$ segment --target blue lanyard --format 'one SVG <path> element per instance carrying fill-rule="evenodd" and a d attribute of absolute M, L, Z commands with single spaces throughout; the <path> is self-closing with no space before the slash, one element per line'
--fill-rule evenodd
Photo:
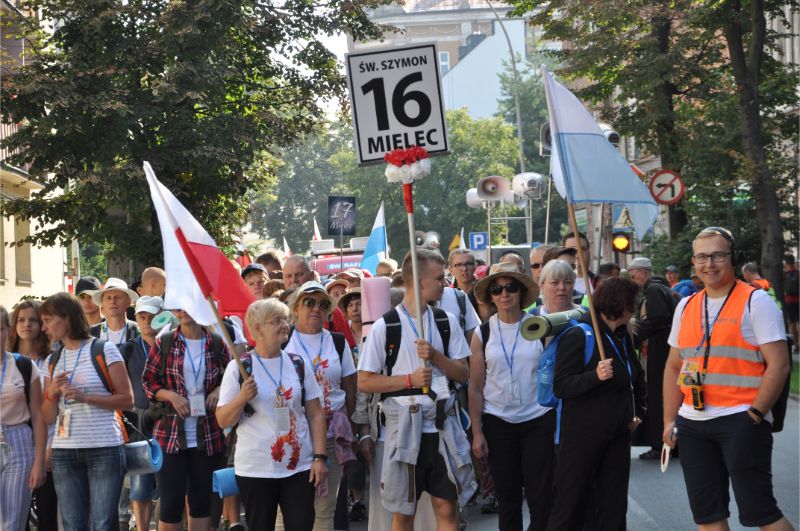
<path fill-rule="evenodd" d="M 6 370 L 7 364 L 7 360 L 10 353 L 6 352 L 4 358 L 2 366 L 2 371 L 0 374 L 0 394 L 2 394 L 2 389 L 4 385 Z"/>
<path fill-rule="evenodd" d="M 520 335 L 520 331 L 522 322 L 522 318 L 519 322 L 511 352 L 511 355 L 509 356 L 506 348 L 503 341 L 502 335 L 502 331 L 500 327 L 500 321 L 498 317 L 497 322 L 498 336 L 500 341 L 504 356 L 513 377 L 513 367 L 515 356 L 515 352 L 517 344 L 518 339 Z"/>
<path fill-rule="evenodd" d="M 192 358 L 191 353 L 189 349 L 188 343 L 182 335 L 180 337 L 185 347 L 186 352 L 183 359 L 189 358 L 190 366 L 192 370 L 194 381 L 194 392 L 190 394 L 195 394 L 200 388 L 198 381 L 198 378 L 200 370 L 203 366 L 205 359 L 205 340 L 202 344 L 203 346 L 201 354 L 201 358 L 199 363 L 196 368 Z"/>
<path fill-rule="evenodd" d="M 264 364 L 257 352 L 254 349 L 252 357 L 256 359 L 263 370 L 276 387 L 277 392 L 283 399 L 282 379 L 283 371 L 284 351 L 281 351 L 280 358 L 279 377 L 277 381 L 275 379 L 271 374 Z"/>
<path fill-rule="evenodd" d="M 68 381 L 70 385 L 71 385 L 77 369 L 83 349 L 87 341 L 83 341 L 78 351 L 74 365 L 69 377 Z M 64 357 L 64 371 L 67 371 L 67 366 L 66 357 Z M 64 398 L 64 403 L 65 407 L 68 404 L 68 400 Z"/>
<path fill-rule="evenodd" d="M 318 356 L 319 360 L 315 365 L 312 359 L 307 348 L 302 339 L 299 332 L 297 334 L 297 338 L 306 355 L 306 356 L 313 368 L 315 373 L 316 373 L 319 366 L 322 362 L 322 351 L 323 343 L 325 338 L 324 329 L 320 334 L 320 340 L 319 351 Z"/>
<path fill-rule="evenodd" d="M 632 369 L 624 339 L 623 340 L 623 347 L 625 354 L 624 358 L 620 353 L 611 337 L 607 334 L 605 334 L 617 356 L 621 361 L 625 361 L 628 374 L 632 384 Z"/>
<path fill-rule="evenodd" d="M 122 336 L 122 339 L 120 343 L 116 344 L 117 348 L 118 347 L 125 342 L 127 335 L 128 330 L 128 326 L 127 322 L 126 322 Z M 109 328 L 107 322 L 104 325 L 106 340 L 110 340 L 109 332 Z"/>
<path fill-rule="evenodd" d="M 400 304 L 401 308 L 414 332 L 416 337 L 419 339 L 425 339 L 424 334 L 424 327 L 422 333 L 422 337 L 417 329 L 415 324 L 404 304 Z M 428 312 L 427 306 L 425 312 L 428 313 L 428 334 L 430 339 L 432 332 L 432 312 Z"/>
<path fill-rule="evenodd" d="M 146 343 L 142 337 L 140 337 L 139 340 L 141 344 L 142 350 L 144 354 L 144 356 L 146 359 L 149 355 L 149 347 Z"/>

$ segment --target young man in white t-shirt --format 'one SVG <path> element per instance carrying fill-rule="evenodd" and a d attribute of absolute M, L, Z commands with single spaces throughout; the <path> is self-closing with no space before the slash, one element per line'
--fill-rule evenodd
<path fill-rule="evenodd" d="M 739 256 L 734 239 L 728 229 L 710 226 L 699 233 L 693 243 L 693 263 L 706 288 L 702 291 L 681 300 L 675 311 L 669 342 L 671 348 L 664 374 L 664 442 L 673 447 L 680 438 L 680 459 L 694 522 L 703 530 L 728 530 L 729 488 L 733 486 L 741 525 L 776 531 L 791 530 L 792 526 L 777 507 L 772 488 L 772 408 L 781 392 L 789 371 L 786 337 L 781 313 L 768 294 L 736 280 L 735 269 Z"/>
<path fill-rule="evenodd" d="M 396 361 L 391 369 L 391 375 L 386 375 L 386 323 L 384 317 L 376 321 L 367 339 L 359 362 L 358 383 L 360 391 L 370 393 L 408 393 L 404 395 L 385 398 L 395 406 L 408 407 L 410 412 L 427 412 L 437 405 L 430 396 L 422 394 L 422 388 L 431 388 L 440 399 L 449 395 L 448 381 L 464 383 L 468 380 L 468 366 L 465 358 L 469 357 L 469 349 L 455 316 L 447 314 L 451 331 L 448 346 L 448 356 L 444 356 L 442 338 L 435 324 L 431 308 L 426 305 L 422 317 L 422 333 L 418 330 L 417 311 L 410 254 L 403 260 L 402 271 L 405 287 L 405 295 L 401 304 L 396 307 L 401 325 L 401 338 Z M 439 435 L 433 420 L 425 419 L 422 424 L 422 432 L 417 463 L 414 469 L 414 491 L 418 500 L 422 490 L 430 493 L 438 530 L 458 530 L 458 522 L 456 510 L 457 488 L 448 478 L 446 464 L 438 451 Z M 418 255 L 420 298 L 425 301 L 440 300 L 444 285 L 445 261 L 438 252 L 419 248 Z M 392 528 L 396 530 L 413 530 L 414 515 L 394 512 L 392 516 Z M 387 427 L 386 433 L 393 431 Z M 392 444 L 387 440 L 387 448 Z"/>

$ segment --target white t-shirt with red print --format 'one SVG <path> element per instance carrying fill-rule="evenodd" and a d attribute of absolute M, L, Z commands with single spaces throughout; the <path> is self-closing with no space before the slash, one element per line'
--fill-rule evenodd
<path fill-rule="evenodd" d="M 252 373 L 258 387 L 258 395 L 250 402 L 255 412 L 250 418 L 242 414 L 238 426 L 234 465 L 236 475 L 257 478 L 284 478 L 310 469 L 313 459 L 313 446 L 305 411 L 302 405 L 302 389 L 305 388 L 305 400 L 321 399 L 322 393 L 314 376 L 313 369 L 305 362 L 305 378 L 302 388 L 295 365 L 286 353 L 282 352 L 281 356 L 268 359 L 251 357 Z M 240 373 L 236 363 L 230 363 L 226 369 L 221 386 L 218 405 L 223 406 L 233 401 L 240 391 Z M 289 430 L 284 432 L 278 431 L 279 423 L 276 408 L 289 407 Z M 283 391 L 278 393 L 279 384 Z"/>
<path fill-rule="evenodd" d="M 325 330 L 318 334 L 308 335 L 295 330 L 285 348 L 286 352 L 298 355 L 312 367 L 316 376 L 316 380 L 323 393 L 323 399 L 322 404 L 325 416 L 329 417 L 345 405 L 346 393 L 341 387 L 341 379 L 356 373 L 356 369 L 350 349 L 345 342 L 341 364 L 331 333 Z M 328 438 L 332 437 L 332 433 L 328 432 Z"/>

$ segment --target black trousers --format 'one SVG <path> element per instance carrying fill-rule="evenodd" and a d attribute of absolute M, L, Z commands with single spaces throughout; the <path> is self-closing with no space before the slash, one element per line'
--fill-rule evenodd
<path fill-rule="evenodd" d="M 309 481 L 309 471 L 304 471 L 285 478 L 255 478 L 236 476 L 248 529 L 263 531 L 274 531 L 278 506 L 280 507 L 286 531 L 311 531 L 313 527 L 315 518 L 314 504 L 315 488 Z"/>
<path fill-rule="evenodd" d="M 598 510 L 595 529 L 606 531 L 625 531 L 630 463 L 631 434 L 626 427 L 621 427 L 612 433 L 600 433 L 584 429 L 565 429 L 562 423 L 561 442 L 557 451 L 557 460 L 555 470 L 555 504 L 546 529 L 554 531 L 582 530 L 587 507 L 593 494 L 596 498 Z"/>
<path fill-rule="evenodd" d="M 504 531 L 521 531 L 523 526 L 522 509 L 522 491 L 524 486 L 526 499 L 531 517 L 531 529 L 544 530 L 547 526 L 553 504 L 553 486 L 555 411 L 550 411 L 541 417 L 517 424 L 510 423 L 487 413 L 482 416 L 482 428 L 489 449 L 488 460 L 492 475 L 499 480 L 494 484 L 499 505 L 499 530 Z"/>
<path fill-rule="evenodd" d="M 189 515 L 194 518 L 204 518 L 210 516 L 210 507 L 212 490 L 212 474 L 218 467 L 224 457 L 224 453 L 208 456 L 204 448 L 193 448 L 182 450 L 175 454 L 164 453 L 162 468 L 157 474 L 157 484 L 160 496 L 160 511 L 159 520 L 165 523 L 181 523 L 185 505 L 185 497 L 188 496 L 189 510 Z"/>

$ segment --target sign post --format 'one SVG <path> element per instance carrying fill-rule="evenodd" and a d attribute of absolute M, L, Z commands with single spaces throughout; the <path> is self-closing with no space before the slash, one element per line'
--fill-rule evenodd
<path fill-rule="evenodd" d="M 328 201 L 328 235 L 332 236 L 338 233 L 339 237 L 340 261 L 340 266 L 343 266 L 343 235 L 355 236 L 356 214 L 356 200 L 355 196 L 329 196 Z"/>
<path fill-rule="evenodd" d="M 446 154 L 449 150 L 442 98 L 441 78 L 438 67 L 438 55 L 435 43 L 409 46 L 346 54 L 348 84 L 354 127 L 354 141 L 360 165 L 384 162 L 384 154 L 399 149 L 406 149 L 417 146 L 425 149 L 429 155 Z"/>

